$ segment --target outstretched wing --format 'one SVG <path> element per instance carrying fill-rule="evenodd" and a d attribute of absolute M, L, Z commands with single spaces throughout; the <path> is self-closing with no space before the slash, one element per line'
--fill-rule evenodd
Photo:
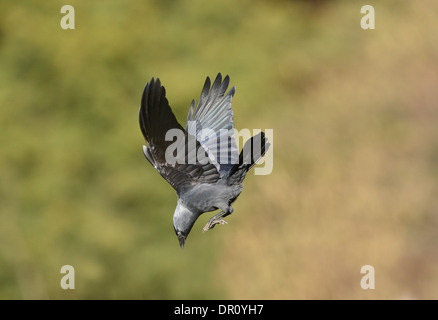
<path fill-rule="evenodd" d="M 234 129 L 232 103 L 232 99 L 235 92 L 235 87 L 231 88 L 226 95 L 224 95 L 228 87 L 230 80 L 228 74 L 222 82 L 222 76 L 219 72 L 212 86 L 208 76 L 206 80 L 198 103 L 195 110 L 195 100 L 193 100 L 187 118 L 186 130 L 198 140 L 207 152 L 211 161 L 221 173 L 228 172 L 234 164 L 238 162 L 239 155 L 236 143 L 234 137 Z"/>
<path fill-rule="evenodd" d="M 209 162 L 206 152 L 198 141 L 188 133 L 184 129 L 177 121 L 170 107 L 166 96 L 165 89 L 161 84 L 159 79 L 152 78 L 151 83 L 147 83 L 144 89 L 139 112 L 139 121 L 141 130 L 149 146 L 143 146 L 143 151 L 147 159 L 168 183 L 176 190 L 178 194 L 184 189 L 199 183 L 215 183 L 219 178 L 219 174 L 215 166 Z M 175 135 L 173 140 L 167 141 L 165 136 L 169 132 L 179 133 L 179 136 Z M 173 152 L 169 152 L 169 148 L 177 153 Z"/>

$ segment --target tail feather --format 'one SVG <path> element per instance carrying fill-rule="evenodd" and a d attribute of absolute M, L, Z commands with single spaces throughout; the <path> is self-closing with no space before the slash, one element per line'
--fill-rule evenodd
<path fill-rule="evenodd" d="M 262 131 L 258 135 L 254 136 L 246 142 L 239 156 L 239 162 L 232 167 L 229 174 L 229 179 L 231 183 L 237 181 L 241 182 L 247 173 L 265 154 L 269 150 L 270 144 Z"/>

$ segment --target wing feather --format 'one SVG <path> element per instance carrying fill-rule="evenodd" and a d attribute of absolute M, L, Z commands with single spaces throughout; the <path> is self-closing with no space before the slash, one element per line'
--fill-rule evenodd
<path fill-rule="evenodd" d="M 232 164 L 237 163 L 239 155 L 236 143 L 234 137 L 234 124 L 233 120 L 234 114 L 232 108 L 232 101 L 235 91 L 234 85 L 225 96 L 225 94 L 230 82 L 228 74 L 222 82 L 222 75 L 219 73 L 212 85 L 209 77 L 207 77 L 201 93 L 199 101 L 195 110 L 195 105 L 194 101 L 192 102 L 187 119 L 186 130 L 198 140 L 207 152 L 211 161 L 221 173 L 230 169 Z M 205 131 L 200 131 L 204 129 L 209 129 L 208 134 L 204 137 Z M 226 157 L 220 156 L 221 150 L 224 154 L 226 149 Z M 225 140 L 226 145 L 222 144 Z"/>
<path fill-rule="evenodd" d="M 146 84 L 143 92 L 139 114 L 139 122 L 141 131 L 148 145 L 143 147 L 144 154 L 147 159 L 163 177 L 179 194 L 183 189 L 188 188 L 198 183 L 215 183 L 219 178 L 219 174 L 214 164 L 204 161 L 201 162 L 198 156 L 206 156 L 206 152 L 199 142 L 193 137 L 179 124 L 170 107 L 167 99 L 165 89 L 161 84 L 160 80 L 152 78 L 150 82 Z M 174 143 L 185 151 L 184 158 L 171 163 L 166 160 L 166 149 Z M 171 129 L 179 129 L 184 135 L 184 141 L 165 141 L 166 132 Z"/>

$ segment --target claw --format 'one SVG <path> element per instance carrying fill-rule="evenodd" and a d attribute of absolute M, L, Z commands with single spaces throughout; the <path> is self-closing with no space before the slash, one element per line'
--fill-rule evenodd
<path fill-rule="evenodd" d="M 213 229 L 216 224 L 222 224 L 220 225 L 227 224 L 229 223 L 223 219 L 213 219 L 216 217 L 212 217 L 214 218 L 210 219 L 204 227 L 203 230 L 203 232 L 210 231 L 208 230 Z"/>

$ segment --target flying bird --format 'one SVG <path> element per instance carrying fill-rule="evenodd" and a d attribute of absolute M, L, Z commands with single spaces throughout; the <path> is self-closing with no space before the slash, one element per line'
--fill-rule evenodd
<path fill-rule="evenodd" d="M 233 213 L 232 205 L 242 191 L 244 178 L 249 170 L 264 156 L 270 145 L 263 131 L 247 140 L 239 155 L 234 135 L 232 99 L 236 90 L 234 86 L 226 93 L 230 80 L 228 74 L 223 80 L 220 72 L 211 86 L 210 77 L 207 77 L 198 102 L 195 108 L 195 100 L 192 101 L 187 118 L 186 129 L 181 126 L 173 113 L 166 97 L 166 92 L 159 79 L 152 78 L 146 85 L 143 92 L 139 114 L 140 129 L 148 145 L 142 147 L 145 157 L 167 182 L 177 191 L 177 203 L 173 218 L 173 226 L 181 248 L 183 248 L 188 235 L 198 217 L 206 212 L 222 210 L 208 221 L 203 230 L 208 231 L 218 224 L 226 224 L 225 217 Z"/>

